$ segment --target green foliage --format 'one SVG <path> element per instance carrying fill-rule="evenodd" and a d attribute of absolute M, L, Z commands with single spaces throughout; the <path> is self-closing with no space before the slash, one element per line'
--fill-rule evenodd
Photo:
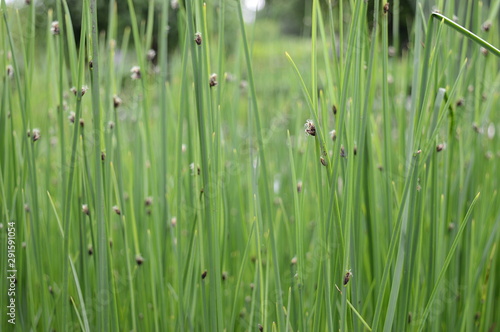
<path fill-rule="evenodd" d="M 500 301 L 498 244 L 500 239 L 499 169 L 500 143 L 498 32 L 492 20 L 498 14 L 500 0 L 488 5 L 474 1 L 436 3 L 442 14 L 430 12 L 431 1 L 417 2 L 408 48 L 399 46 L 401 37 L 389 25 L 394 10 L 384 13 L 384 2 L 345 1 L 321 3 L 314 0 L 305 7 L 311 17 L 308 37 L 284 35 L 278 20 L 263 16 L 250 25 L 244 23 L 239 2 L 221 0 L 217 2 L 187 1 L 172 9 L 170 1 L 121 1 L 104 2 L 56 0 L 52 8 L 40 13 L 31 5 L 14 11 L 2 3 L 0 31 L 0 68 L 5 68 L 0 84 L 0 247 L 15 244 L 15 267 L 5 250 L 0 251 L 0 271 L 15 269 L 16 326 L 5 319 L 10 283 L 1 281 L 0 331 L 256 331 L 488 331 L 497 324 Z M 100 18 L 107 17 L 101 34 L 95 27 Z M 178 48 L 170 42 L 178 37 Z"/>

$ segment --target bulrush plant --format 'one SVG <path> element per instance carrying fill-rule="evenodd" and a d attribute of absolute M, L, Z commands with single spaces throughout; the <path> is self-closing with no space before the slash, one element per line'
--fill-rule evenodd
<path fill-rule="evenodd" d="M 244 2 L 148 0 L 145 13 L 134 0 L 125 1 L 130 26 L 123 28 L 119 1 L 109 0 L 109 12 L 99 12 L 98 0 L 80 0 L 81 17 L 72 16 L 67 0 L 55 0 L 42 6 L 36 1 L 18 2 L 15 9 L 0 1 L 0 68 L 4 69 L 0 84 L 0 246 L 0 270 L 16 277 L 1 284 L 0 331 L 493 331 L 497 326 L 500 301 L 500 210 L 499 75 L 498 1 L 415 1 L 411 20 L 400 12 L 403 1 L 308 1 L 303 37 L 280 34 L 279 22 L 257 12 L 255 21 L 247 24 Z M 98 26 L 97 17 L 108 17 L 108 26 Z M 406 22 L 409 35 L 399 34 Z M 5 310 L 15 298 L 15 309 Z M 8 319 L 15 310 L 15 325 Z"/>

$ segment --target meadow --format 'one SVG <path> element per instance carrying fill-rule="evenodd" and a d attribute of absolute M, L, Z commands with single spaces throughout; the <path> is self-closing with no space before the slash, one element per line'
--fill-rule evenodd
<path fill-rule="evenodd" d="M 187 1 L 148 0 L 148 16 L 138 17 L 132 0 L 126 0 L 131 26 L 120 30 L 115 0 L 109 0 L 108 26 L 97 26 L 96 0 L 82 0 L 81 33 L 76 37 L 67 1 L 57 0 L 53 9 L 29 1 L 16 9 L 1 1 L 0 48 L 0 268 L 0 331 L 497 331 L 500 327 L 500 232 L 500 170 L 499 17 L 500 0 L 482 1 L 417 0 L 407 37 L 388 23 L 400 21 L 398 1 L 308 1 L 310 18 L 303 36 L 283 35 L 277 22 L 267 16 L 246 24 L 239 0 Z M 175 49 L 167 49 L 174 32 L 180 43 Z"/>

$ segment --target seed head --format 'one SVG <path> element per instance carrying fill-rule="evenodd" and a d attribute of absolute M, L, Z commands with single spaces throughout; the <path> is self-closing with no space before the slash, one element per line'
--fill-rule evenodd
<path fill-rule="evenodd" d="M 40 131 L 39 129 L 35 128 L 34 130 L 33 128 L 32 134 L 32 138 L 33 142 L 34 142 L 40 139 L 41 136 Z"/>
<path fill-rule="evenodd" d="M 118 108 L 122 103 L 122 99 L 116 95 L 113 98 L 113 102 L 114 108 Z"/>
<path fill-rule="evenodd" d="M 461 98 L 456 102 L 456 106 L 459 107 L 463 106 L 465 102 L 466 101 L 462 98 Z"/>
<path fill-rule="evenodd" d="M 262 325 L 260 324 L 258 324 L 258 328 L 260 332 L 262 332 L 264 329 Z"/>
<path fill-rule="evenodd" d="M 77 93 L 77 91 L 76 86 L 75 88 L 74 86 L 70 88 L 70 92 L 72 92 L 75 96 Z"/>
<path fill-rule="evenodd" d="M 298 181 L 297 186 L 297 192 L 300 193 L 302 192 L 302 185 L 303 187 L 302 181 Z"/>
<path fill-rule="evenodd" d="M 481 47 L 480 50 L 483 55 L 483 56 L 487 56 L 488 54 L 488 50 L 485 48 Z"/>
<path fill-rule="evenodd" d="M 133 66 L 130 71 L 131 72 L 131 76 L 132 80 L 137 80 L 141 78 L 141 74 L 140 67 L 138 66 Z"/>
<path fill-rule="evenodd" d="M 482 28 L 483 31 L 487 32 L 489 31 L 491 27 L 491 22 L 489 21 L 487 21 L 483 23 Z"/>
<path fill-rule="evenodd" d="M 223 271 L 225 272 L 222 272 L 221 276 L 222 280 L 223 281 L 227 280 L 228 276 L 228 272 L 227 271 Z"/>
<path fill-rule="evenodd" d="M 384 4 L 383 9 L 384 14 L 387 14 L 389 10 L 390 5 L 389 4 L 388 2 Z"/>
<path fill-rule="evenodd" d="M 213 87 L 217 85 L 218 84 L 217 79 L 217 74 L 214 73 L 210 75 L 209 82 L 210 87 Z"/>
<path fill-rule="evenodd" d="M 79 122 L 80 127 L 82 127 L 82 129 L 85 125 L 84 119 L 82 117 L 81 119 L 80 117 Z"/>
<path fill-rule="evenodd" d="M 478 126 L 478 124 L 474 122 L 472 125 L 473 129 L 476 133 L 480 134 L 482 133 L 482 129 Z"/>
<path fill-rule="evenodd" d="M 336 135 L 336 130 L 332 130 L 330 133 L 330 134 L 332 141 L 335 141 L 337 136 Z"/>
<path fill-rule="evenodd" d="M 322 156 L 321 155 L 320 160 L 321 164 L 326 167 L 327 165 L 327 160 Z"/>
<path fill-rule="evenodd" d="M 108 123 L 108 127 L 110 130 L 114 129 L 115 125 L 116 124 L 112 121 L 109 121 Z"/>
<path fill-rule="evenodd" d="M 196 32 L 195 35 L 195 39 L 194 39 L 197 45 L 201 45 L 202 43 L 202 37 L 200 32 Z"/>
<path fill-rule="evenodd" d="M 81 89 L 81 96 L 82 96 L 88 91 L 88 87 L 87 85 L 83 85 Z"/>
<path fill-rule="evenodd" d="M 345 275 L 344 278 L 343 283 L 345 287 L 351 278 L 352 278 L 353 274 L 352 275 L 351 270 L 348 270 Z"/>
<path fill-rule="evenodd" d="M 171 226 L 174 227 L 175 227 L 177 223 L 177 219 L 175 216 L 171 218 Z"/>
<path fill-rule="evenodd" d="M 207 275 L 208 271 L 206 270 L 204 270 L 201 276 L 202 279 L 205 279 Z"/>
<path fill-rule="evenodd" d="M 153 49 L 151 49 L 147 51 L 146 56 L 147 60 L 151 62 L 156 56 L 156 51 Z"/>
<path fill-rule="evenodd" d="M 28 204 L 24 204 L 24 208 L 25 212 L 29 213 L 30 212 L 30 208 Z"/>
<path fill-rule="evenodd" d="M 14 74 L 14 69 L 12 65 L 7 65 L 6 68 L 7 77 L 10 78 L 12 78 Z"/>
<path fill-rule="evenodd" d="M 69 114 L 68 119 L 70 123 L 74 123 L 75 121 L 75 114 L 74 112 L 70 112 L 70 116 Z"/>
<path fill-rule="evenodd" d="M 57 21 L 53 21 L 51 24 L 51 33 L 54 35 L 59 35 L 60 31 L 59 22 Z"/>
<path fill-rule="evenodd" d="M 113 211 L 118 215 L 121 215 L 121 211 L 117 205 L 116 205 L 112 207 Z"/>
<path fill-rule="evenodd" d="M 104 161 L 106 157 L 106 154 L 103 150 L 101 153 L 101 160 Z"/>
<path fill-rule="evenodd" d="M 291 260 L 291 264 L 294 265 L 296 265 L 298 260 L 298 259 L 295 255 Z"/>
<path fill-rule="evenodd" d="M 144 259 L 139 253 L 135 258 L 137 265 L 139 265 L 139 266 L 143 264 L 144 260 Z"/>
<path fill-rule="evenodd" d="M 306 134 L 310 135 L 311 136 L 316 136 L 316 129 L 314 124 L 311 120 L 307 119 L 305 125 L 304 124 Z"/>
<path fill-rule="evenodd" d="M 340 152 L 340 156 L 344 158 L 345 157 L 346 157 L 345 149 L 344 146 L 341 146 Z"/>
<path fill-rule="evenodd" d="M 83 204 L 82 207 L 82 211 L 85 215 L 89 215 L 89 208 L 88 204 Z"/>
<path fill-rule="evenodd" d="M 334 115 L 334 117 L 337 113 L 337 109 L 336 105 L 333 105 L 332 107 L 332 111 Z"/>
<path fill-rule="evenodd" d="M 144 202 L 145 204 L 145 206 L 151 206 L 153 201 L 153 197 L 147 197 Z"/>
<path fill-rule="evenodd" d="M 88 254 L 89 256 L 93 255 L 93 247 L 89 245 L 88 250 Z"/>
<path fill-rule="evenodd" d="M 439 152 L 443 150 L 445 146 L 443 145 L 445 144 L 438 144 L 436 148 L 436 151 Z"/>

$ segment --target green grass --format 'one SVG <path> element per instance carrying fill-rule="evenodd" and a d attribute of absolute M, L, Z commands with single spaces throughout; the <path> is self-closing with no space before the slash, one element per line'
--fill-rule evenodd
<path fill-rule="evenodd" d="M 148 16 L 141 22 L 131 1 L 127 1 L 132 27 L 117 31 L 116 1 L 110 0 L 109 26 L 96 28 L 95 0 L 82 0 L 82 32 L 77 46 L 66 1 L 61 0 L 47 12 L 43 27 L 36 26 L 37 8 L 31 5 L 15 10 L 1 4 L 0 68 L 5 68 L 0 83 L 0 246 L 7 249 L 9 227 L 15 222 L 16 326 L 7 322 L 8 282 L 1 281 L 0 331 L 259 331 L 429 331 L 489 331 L 498 326 L 500 260 L 498 255 L 500 216 L 498 189 L 500 185 L 499 38 L 497 17 L 500 1 L 418 1 L 408 46 L 397 30 L 389 29 L 389 19 L 401 20 L 395 1 L 386 15 L 381 1 L 368 8 L 366 1 L 310 2 L 311 36 L 297 37 L 282 35 L 276 22 L 258 17 L 256 23 L 245 24 L 238 1 L 188 1 L 173 9 L 169 1 L 148 1 Z M 160 27 L 156 59 L 148 60 L 155 26 Z M 4 280 L 10 268 L 7 250 L 1 250 L 0 267 Z M 167 28 L 172 15 L 177 16 L 179 36 L 172 36 Z M 314 123 L 315 136 L 303 132 L 307 119 Z M 168 50 L 168 39 L 179 37 L 178 49 Z M 139 65 L 140 78 L 131 79 L 131 67 Z M 50 33 L 53 20 L 59 21 L 59 34 Z M 201 45 L 195 42 L 196 33 L 201 33 Z M 208 83 L 215 72 L 217 85 Z M 434 5 L 441 13 L 429 12 Z"/>

